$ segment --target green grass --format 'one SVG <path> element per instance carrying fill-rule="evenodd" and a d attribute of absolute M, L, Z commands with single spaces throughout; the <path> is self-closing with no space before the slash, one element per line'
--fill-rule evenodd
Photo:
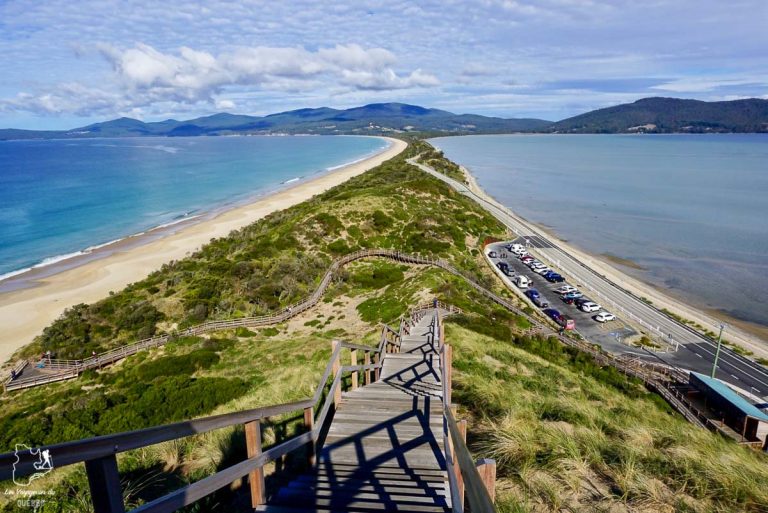
<path fill-rule="evenodd" d="M 554 341 L 517 337 L 515 342 L 494 338 L 451 321 L 446 327 L 446 339 L 454 345 L 454 399 L 470 417 L 470 445 L 479 455 L 498 459 L 500 511 L 538 511 L 566 509 L 570 511 L 618 510 L 647 511 L 764 511 L 768 501 L 768 458 L 685 422 L 667 404 L 612 368 L 602 368 L 586 355 Z"/>

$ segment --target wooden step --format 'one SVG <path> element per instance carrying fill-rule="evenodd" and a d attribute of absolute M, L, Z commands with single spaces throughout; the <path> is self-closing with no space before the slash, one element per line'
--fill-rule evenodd
<path fill-rule="evenodd" d="M 445 490 L 446 483 L 445 478 L 439 476 L 430 478 L 432 480 L 424 480 L 401 475 L 399 479 L 376 478 L 366 479 L 358 479 L 354 477 L 346 476 L 341 476 L 335 474 L 331 476 L 325 475 L 306 475 L 297 477 L 289 486 L 293 486 L 296 483 L 303 483 L 310 487 L 321 488 L 329 488 L 339 485 L 346 486 L 347 484 L 355 486 L 362 490 L 374 489 L 378 487 L 385 488 L 391 486 L 406 488 Z"/>
<path fill-rule="evenodd" d="M 294 487 L 287 487 L 282 489 L 273 502 L 280 502 L 298 496 L 309 500 L 326 499 L 330 501 L 340 502 L 359 501 L 408 503 L 436 505 L 447 505 L 445 492 L 433 490 L 422 490 L 411 488 L 404 488 L 390 487 L 391 492 L 383 489 L 372 491 L 359 490 L 352 487 L 337 487 L 333 489 L 312 488 L 298 485 Z"/>
<path fill-rule="evenodd" d="M 399 465 L 388 465 L 384 464 L 373 467 L 367 467 L 363 468 L 357 465 L 324 463 L 320 462 L 311 475 L 325 475 L 329 473 L 333 475 L 345 472 L 368 476 L 375 478 L 382 477 L 391 478 L 391 476 L 416 476 L 421 479 L 437 476 L 445 476 L 445 470 L 437 469 L 433 467 L 418 467 L 404 468 Z"/>
<path fill-rule="evenodd" d="M 332 510 L 347 511 L 353 510 L 383 512 L 406 512 L 432 513 L 448 511 L 448 501 L 444 498 L 418 497 L 413 499 L 406 496 L 394 496 L 394 500 L 380 497 L 373 494 L 360 494 L 360 496 L 341 494 L 324 497 L 315 497 L 303 491 L 283 489 L 272 502 L 276 504 L 281 504 L 293 507 L 308 508 L 328 508 Z"/>

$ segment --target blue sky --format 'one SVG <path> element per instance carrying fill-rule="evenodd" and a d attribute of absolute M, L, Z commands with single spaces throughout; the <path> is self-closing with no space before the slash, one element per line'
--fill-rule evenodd
<path fill-rule="evenodd" d="M 297 108 L 327 106 L 342 108 L 381 101 L 400 101 L 454 111 L 513 117 L 537 117 L 556 120 L 589 110 L 655 95 L 715 100 L 768 96 L 768 0 L 629 1 L 619 0 L 335 1 L 157 1 L 55 0 L 0 0 L 0 127 L 41 128 L 69 128 L 124 115 L 149 120 L 192 117 L 222 111 L 259 115 Z"/>

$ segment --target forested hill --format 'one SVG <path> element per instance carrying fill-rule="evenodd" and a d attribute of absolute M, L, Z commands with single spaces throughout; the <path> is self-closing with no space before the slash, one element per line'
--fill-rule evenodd
<path fill-rule="evenodd" d="M 399 103 L 378 103 L 342 110 L 324 107 L 293 110 L 260 117 L 223 113 L 182 121 L 172 119 L 156 122 L 145 122 L 130 118 L 122 118 L 64 131 L 42 131 L 11 129 L 0 129 L 0 140 L 111 137 L 233 135 L 298 134 L 334 135 L 338 134 L 383 135 L 411 132 L 434 135 L 460 135 L 529 132 L 538 133 L 669 133 L 768 132 L 768 100 L 754 99 L 714 102 L 668 98 L 645 98 L 635 102 L 592 111 L 554 123 L 540 119 L 491 117 L 472 114 L 455 114 L 447 111 Z"/>
<path fill-rule="evenodd" d="M 758 99 L 750 99 L 716 102 L 655 97 L 642 99 L 632 103 L 596 110 L 560 121 L 551 125 L 544 131 L 562 133 L 667 133 L 678 132 L 687 133 L 734 132 L 768 132 L 768 100 Z"/>
<path fill-rule="evenodd" d="M 539 130 L 549 126 L 551 122 L 538 119 L 510 119 L 469 114 L 456 114 L 446 111 L 399 103 L 378 103 L 342 110 L 328 108 L 300 109 L 259 117 L 224 113 L 183 121 L 169 119 L 164 121 L 147 123 L 131 118 L 122 118 L 65 131 L 43 131 L 8 129 L 0 129 L 0 139 L 38 139 L 106 137 L 227 135 L 248 134 L 344 134 L 377 135 L 404 132 L 430 132 L 450 134 L 505 133 Z"/>

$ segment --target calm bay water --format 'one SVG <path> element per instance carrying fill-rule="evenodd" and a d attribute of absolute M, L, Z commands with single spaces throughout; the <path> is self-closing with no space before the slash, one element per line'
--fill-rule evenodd
<path fill-rule="evenodd" d="M 727 134 L 719 135 L 662 135 L 632 136 L 610 135 L 474 136 L 432 139 L 432 143 L 444 151 L 447 157 L 469 169 L 482 187 L 499 201 L 527 219 L 548 226 L 556 235 L 593 254 L 609 254 L 634 261 L 644 270 L 624 269 L 629 273 L 700 305 L 725 311 L 734 317 L 768 326 L 768 134 Z"/>
<path fill-rule="evenodd" d="M 279 188 L 283 183 L 310 176 L 363 158 L 384 149 L 388 143 L 381 139 L 362 137 L 200 137 L 196 138 L 146 138 L 28 141 L 0 141 L 0 277 L 32 266 L 52 263 L 80 251 L 165 224 L 171 223 Z"/>

